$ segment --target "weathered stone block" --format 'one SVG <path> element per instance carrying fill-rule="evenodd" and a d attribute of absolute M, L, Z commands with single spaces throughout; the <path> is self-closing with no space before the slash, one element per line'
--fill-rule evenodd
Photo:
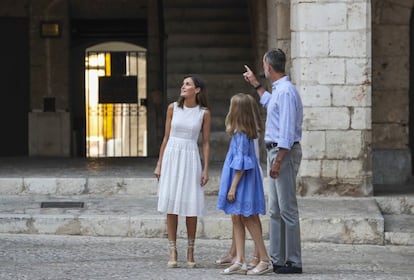
<path fill-rule="evenodd" d="M 304 159 L 321 159 L 325 157 L 326 155 L 326 132 L 324 131 L 303 131 L 302 136 L 302 155 Z"/>
<path fill-rule="evenodd" d="M 337 176 L 338 164 L 338 160 L 323 160 L 322 163 L 322 172 L 321 170 L 322 177 L 331 178 L 336 178 Z"/>
<path fill-rule="evenodd" d="M 311 85 L 303 85 L 298 89 L 302 98 L 303 106 L 313 107 L 311 106 L 322 107 L 328 107 L 332 105 L 331 96 L 331 91 L 329 87 L 327 86 L 315 85 L 317 86 Z"/>
<path fill-rule="evenodd" d="M 32 223 L 32 219 L 30 215 L 20 214 L 1 214 L 0 217 L 0 232 L 3 233 L 12 233 L 10 234 L 19 233 L 33 233 L 32 226 L 31 228 Z"/>
<path fill-rule="evenodd" d="M 57 189 L 56 178 L 42 178 L 38 177 L 40 178 L 25 178 L 23 179 L 24 183 L 24 193 L 33 194 L 55 194 Z"/>
<path fill-rule="evenodd" d="M 305 177 L 301 176 L 299 182 L 297 193 L 302 196 L 331 196 L 329 197 L 342 196 L 359 197 L 363 196 L 372 195 L 372 185 L 368 185 L 365 178 L 355 179 L 356 178 L 343 179 L 336 177 L 331 178 L 318 176 L 320 177 L 312 176 Z"/>
<path fill-rule="evenodd" d="M 308 3 L 300 1 L 295 1 L 297 2 L 292 2 L 292 14 L 296 15 L 292 17 L 291 29 L 295 31 L 304 30 L 312 31 L 335 30 L 345 30 L 347 27 L 347 3 Z"/>
<path fill-rule="evenodd" d="M 329 56 L 350 57 L 367 57 L 368 45 L 369 44 L 366 31 L 364 28 L 362 31 L 335 31 L 330 33 L 329 38 Z"/>
<path fill-rule="evenodd" d="M 303 241 L 319 242 L 321 241 L 350 244 L 383 244 L 384 221 L 374 199 L 337 199 L 333 198 L 327 199 L 303 198 L 298 200 L 300 207 L 301 231 Z M 312 209 L 314 206 L 317 210 L 311 214 L 305 210 L 308 208 Z"/>
<path fill-rule="evenodd" d="M 350 114 L 348 108 L 344 107 L 311 107 L 313 108 L 306 107 L 304 109 L 303 130 L 323 130 L 328 129 L 335 130 L 339 129 L 342 130 L 350 128 Z"/>
<path fill-rule="evenodd" d="M 327 57 L 329 54 L 329 32 L 294 32 L 292 35 L 292 57 Z"/>
<path fill-rule="evenodd" d="M 360 107 L 371 106 L 371 94 L 370 87 L 365 85 L 360 85 L 350 86 L 344 85 L 342 86 L 333 86 L 332 91 L 332 101 L 334 106 L 339 106 Z"/>
<path fill-rule="evenodd" d="M 368 22 L 369 21 L 366 20 L 371 18 L 371 10 L 370 1 L 363 2 L 359 3 L 357 2 L 353 3 L 350 1 L 351 3 L 348 4 L 348 29 L 352 30 L 365 29 L 366 29 L 370 26 L 367 26 Z"/>
<path fill-rule="evenodd" d="M 101 215 L 94 216 L 80 216 L 79 219 L 81 226 L 81 235 L 102 236 L 127 236 L 129 231 L 130 218 L 125 216 L 121 216 Z"/>
<path fill-rule="evenodd" d="M 293 67 L 294 71 L 295 79 L 299 84 L 308 83 L 316 83 L 324 85 L 335 84 L 341 84 L 345 83 L 345 59 L 330 58 L 310 59 L 298 58 L 293 61 Z"/>
<path fill-rule="evenodd" d="M 70 130 L 70 114 L 67 112 L 29 112 L 29 156 L 70 156 L 70 141 L 71 137 Z"/>
<path fill-rule="evenodd" d="M 23 178 L 0 178 L 0 193 L 1 195 L 20 194 L 23 190 Z"/>
<path fill-rule="evenodd" d="M 410 215 L 414 215 L 414 197 L 412 196 L 407 195 L 405 196 L 376 196 L 375 198 L 383 214 L 390 214 L 399 215 L 403 214 Z"/>
<path fill-rule="evenodd" d="M 37 233 L 42 234 L 62 234 L 79 235 L 80 231 L 79 222 L 75 222 L 75 217 L 71 215 L 48 215 L 42 214 L 44 215 L 33 215 L 33 227 Z"/>
<path fill-rule="evenodd" d="M 85 178 L 56 178 L 56 185 L 57 185 L 56 189 L 56 193 L 60 195 L 73 195 L 80 194 L 84 193 L 86 189 L 87 179 Z"/>
<path fill-rule="evenodd" d="M 166 220 L 164 215 L 160 215 L 158 218 L 141 216 L 135 216 L 131 217 L 130 224 L 129 233 L 128 231 L 128 236 L 141 238 L 156 237 L 160 238 L 165 237 L 167 233 L 166 226 Z"/>
<path fill-rule="evenodd" d="M 100 178 L 89 177 L 88 179 L 87 186 L 87 192 L 91 194 L 113 194 L 124 193 L 125 191 L 125 184 L 122 178 L 111 177 L 105 178 L 100 177 Z"/>
<path fill-rule="evenodd" d="M 366 91 L 368 95 L 368 92 L 371 96 L 372 73 L 371 59 L 364 58 L 362 59 L 350 59 L 352 58 L 346 60 L 346 81 L 349 86 L 354 84 L 359 85 L 363 85 L 367 88 Z"/>
<path fill-rule="evenodd" d="M 362 167 L 363 167 L 363 162 L 360 160 L 344 160 L 338 162 L 338 178 L 357 178 L 363 176 L 365 172 L 364 171 Z"/>
<path fill-rule="evenodd" d="M 354 129 L 367 130 L 371 129 L 372 120 L 371 119 L 371 107 L 355 107 L 352 112 L 351 115 L 351 128 Z"/>
<path fill-rule="evenodd" d="M 138 196 L 151 194 L 149 195 L 156 195 L 158 190 L 158 182 L 154 175 L 154 177 L 152 178 L 124 178 L 123 181 L 124 186 L 125 184 L 124 193 L 122 194 L 133 195 L 138 195 Z"/>
<path fill-rule="evenodd" d="M 358 158 L 361 152 L 362 146 L 362 136 L 361 131 L 350 130 L 346 131 L 326 131 L 326 155 L 328 159 L 353 159 Z"/>
<path fill-rule="evenodd" d="M 321 168 L 321 160 L 314 160 L 302 159 L 300 168 L 299 169 L 298 176 L 303 177 L 318 177 L 320 176 Z"/>

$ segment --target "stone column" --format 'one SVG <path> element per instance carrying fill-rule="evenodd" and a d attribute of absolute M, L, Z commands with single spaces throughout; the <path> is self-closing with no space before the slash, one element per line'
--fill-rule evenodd
<path fill-rule="evenodd" d="M 162 67 L 164 57 L 163 42 L 161 41 L 164 35 L 160 25 L 163 24 L 159 14 L 161 1 L 155 0 L 148 0 L 148 36 L 147 69 L 148 85 L 147 101 L 148 99 L 147 113 L 148 120 L 151 120 L 151 124 L 148 124 L 148 143 L 152 143 L 148 145 L 148 156 L 156 156 L 158 155 L 163 136 L 164 126 L 165 106 L 163 97 L 164 93 L 164 75 Z"/>
<path fill-rule="evenodd" d="M 268 31 L 268 48 L 281 48 L 286 53 L 287 57 L 290 57 L 291 34 L 290 25 L 290 0 L 267 0 L 268 15 L 267 19 Z M 287 63 L 287 68 L 289 68 L 290 62 Z"/>
<path fill-rule="evenodd" d="M 291 77 L 301 94 L 304 106 L 303 141 L 303 158 L 300 170 L 300 195 L 372 196 L 371 135 L 371 14 L 370 0 L 326 1 L 319 0 L 309 1 L 291 0 L 291 12 L 292 48 L 291 52 L 292 66 Z"/>
<path fill-rule="evenodd" d="M 390 189 L 397 185 L 404 184 L 412 180 L 412 159 L 414 144 L 414 134 L 413 73 L 413 29 L 412 12 L 414 5 L 414 1 L 372 0 L 373 44 L 372 48 L 373 54 L 373 87 L 372 91 L 373 105 L 372 121 L 373 129 L 373 184 L 378 185 L 389 185 Z"/>
<path fill-rule="evenodd" d="M 68 73 L 69 65 L 69 45 L 70 37 L 68 4 L 68 0 L 58 0 L 54 1 L 46 0 L 39 0 L 31 4 L 30 13 L 30 51 L 31 67 L 30 71 L 31 79 L 31 89 L 30 96 L 31 100 L 29 116 L 29 156 L 70 156 L 70 143 L 71 135 L 70 131 L 69 94 L 69 77 Z M 56 37 L 41 33 L 42 23 L 52 23 L 59 23 L 59 33 Z M 48 106 L 47 101 L 51 101 Z"/>

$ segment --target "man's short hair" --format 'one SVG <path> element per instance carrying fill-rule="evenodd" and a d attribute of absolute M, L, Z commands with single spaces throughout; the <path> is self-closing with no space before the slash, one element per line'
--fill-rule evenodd
<path fill-rule="evenodd" d="M 277 49 L 271 49 L 265 53 L 264 58 L 265 62 L 269 64 L 276 72 L 280 73 L 284 73 L 285 71 L 286 60 L 286 56 L 284 52 L 279 48 Z"/>

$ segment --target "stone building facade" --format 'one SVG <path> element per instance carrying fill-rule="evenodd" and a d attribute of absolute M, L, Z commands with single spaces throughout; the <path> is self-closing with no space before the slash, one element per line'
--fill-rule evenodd
<path fill-rule="evenodd" d="M 374 194 L 376 186 L 405 184 L 411 180 L 413 134 L 411 68 L 414 0 L 323 0 L 303 1 L 293 0 L 225 1 L 213 0 L 201 1 L 179 0 L 126 0 L 122 1 L 106 0 L 8 0 L 0 2 L 0 31 L 10 39 L 0 48 L 2 60 L 9 64 L 3 68 L 1 78 L 6 90 L 15 92 L 4 100 L 10 105 L 0 113 L 0 119 L 9 126 L 11 136 L 1 142 L 0 156 L 38 156 L 85 157 L 84 53 L 89 47 L 112 41 L 135 45 L 146 49 L 147 73 L 146 77 L 147 143 L 147 157 L 156 157 L 163 132 L 165 107 L 174 97 L 181 78 L 184 74 L 197 72 L 206 77 L 210 85 L 209 95 L 214 114 L 212 135 L 213 161 L 223 160 L 229 139 L 224 135 L 222 125 L 230 96 L 239 91 L 253 92 L 241 81 L 242 64 L 251 64 L 259 73 L 263 53 L 269 48 L 278 47 L 284 49 L 288 56 L 288 72 L 301 94 L 304 106 L 303 147 L 303 161 L 300 169 L 298 193 L 302 195 L 369 196 Z M 51 37 L 40 32 L 47 23 L 59 23 L 59 36 Z M 44 110 L 51 99 L 53 110 Z M 15 80 L 13 73 L 19 73 L 19 80 Z M 14 139 L 24 139 L 20 145 Z M 228 9 L 235 15 L 225 14 Z"/>

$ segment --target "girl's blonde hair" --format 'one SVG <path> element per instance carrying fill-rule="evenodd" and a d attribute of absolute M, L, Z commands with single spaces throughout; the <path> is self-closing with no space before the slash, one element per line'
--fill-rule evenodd
<path fill-rule="evenodd" d="M 251 96 L 247 94 L 242 93 L 238 93 L 231 98 L 230 103 L 229 111 L 226 117 L 225 121 L 226 131 L 231 137 L 235 132 L 244 133 L 251 139 L 259 138 L 259 134 L 263 129 L 263 124 L 260 115 L 258 106 L 256 100 Z"/>

